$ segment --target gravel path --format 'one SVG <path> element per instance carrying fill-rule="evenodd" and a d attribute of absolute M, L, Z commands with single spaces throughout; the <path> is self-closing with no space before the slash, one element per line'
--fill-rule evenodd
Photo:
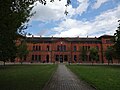
<path fill-rule="evenodd" d="M 86 83 L 78 79 L 76 75 L 74 74 L 68 69 L 67 68 L 64 64 L 59 64 L 58 67 L 57 71 L 56 71 L 51 79 L 45 86 L 43 89 L 44 90 L 95 90 L 95 89 Z"/>

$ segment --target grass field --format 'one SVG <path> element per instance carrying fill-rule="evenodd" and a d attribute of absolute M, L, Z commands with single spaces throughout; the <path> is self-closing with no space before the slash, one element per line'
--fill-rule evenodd
<path fill-rule="evenodd" d="M 52 74 L 53 74 L 57 67 L 57 65 L 18 65 L 14 66 L 4 66 L 6 67 L 2 66 L 2 68 L 0 65 L 0 90 L 41 90 L 45 84 L 50 78 Z"/>
<path fill-rule="evenodd" d="M 120 66 L 91 66 L 75 65 L 71 65 L 67 66 L 69 68 L 81 79 L 96 87 L 98 90 L 120 90 Z"/>

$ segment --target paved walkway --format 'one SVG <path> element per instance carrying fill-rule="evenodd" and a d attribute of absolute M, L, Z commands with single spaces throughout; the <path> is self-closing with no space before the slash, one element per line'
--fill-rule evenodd
<path fill-rule="evenodd" d="M 75 75 L 68 69 L 67 68 L 64 64 L 59 64 L 58 67 L 57 71 L 55 73 L 51 79 L 48 83 L 49 84 L 45 84 L 47 85 L 42 89 L 45 90 L 95 90 L 95 89 L 91 87 L 86 83 L 85 83 L 77 78 L 77 76 Z"/>

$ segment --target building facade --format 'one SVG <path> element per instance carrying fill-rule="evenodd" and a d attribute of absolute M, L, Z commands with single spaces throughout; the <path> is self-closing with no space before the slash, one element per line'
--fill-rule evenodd
<path fill-rule="evenodd" d="M 96 38 L 90 38 L 88 37 L 84 38 L 76 37 L 60 37 L 62 38 L 56 37 L 27 37 L 26 40 L 29 52 L 29 54 L 26 58 L 25 61 L 28 62 L 49 62 L 53 63 L 56 62 L 63 62 L 80 63 L 91 63 L 91 59 L 89 53 L 90 53 L 89 49 L 93 47 L 97 48 L 98 52 L 98 56 L 99 58 L 97 62 L 100 63 L 107 63 L 108 61 L 106 59 L 104 54 L 107 48 L 108 47 L 113 45 L 114 43 L 110 40 L 114 37 L 113 36 L 107 35 L 103 35 L 103 36 Z M 82 60 L 81 56 L 83 52 L 83 50 L 86 51 L 86 60 Z"/>

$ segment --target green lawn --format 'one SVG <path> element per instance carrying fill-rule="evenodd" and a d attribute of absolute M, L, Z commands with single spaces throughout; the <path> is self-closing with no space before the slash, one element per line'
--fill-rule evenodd
<path fill-rule="evenodd" d="M 96 87 L 98 90 L 120 90 L 120 66 L 92 66 L 76 65 L 71 65 L 67 66 L 69 68 L 81 79 Z"/>
<path fill-rule="evenodd" d="M 4 66 L 6 67 L 2 66 L 2 68 L 0 65 L 0 90 L 41 90 L 45 84 L 50 78 L 52 74 L 53 74 L 57 67 L 57 65 L 18 65 L 14 66 Z"/>

